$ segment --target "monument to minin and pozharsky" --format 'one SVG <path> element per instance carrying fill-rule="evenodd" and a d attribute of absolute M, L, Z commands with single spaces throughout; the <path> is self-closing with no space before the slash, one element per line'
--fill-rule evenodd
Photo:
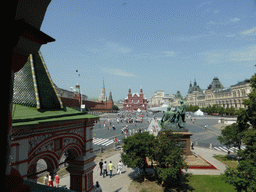
<path fill-rule="evenodd" d="M 184 128 L 186 127 L 185 115 L 186 109 L 185 111 L 186 106 L 185 102 L 182 100 L 180 101 L 181 105 L 180 107 L 171 108 L 173 107 L 168 107 L 167 110 L 162 117 L 162 118 L 158 123 L 159 127 L 163 130 L 172 130 L 174 134 L 181 134 L 183 135 L 181 139 L 180 140 L 180 146 L 183 150 L 186 155 L 192 155 L 192 153 L 190 149 L 190 136 L 192 136 L 192 133 L 189 132 L 188 129 Z"/>

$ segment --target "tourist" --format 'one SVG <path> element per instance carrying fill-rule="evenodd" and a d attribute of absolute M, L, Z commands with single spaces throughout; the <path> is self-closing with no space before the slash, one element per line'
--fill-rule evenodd
<path fill-rule="evenodd" d="M 105 174 L 107 177 L 107 163 L 106 160 L 103 164 L 103 178 L 105 178 Z"/>
<path fill-rule="evenodd" d="M 109 164 L 108 167 L 109 165 L 110 175 L 110 179 L 112 176 L 113 166 L 115 169 L 115 167 L 112 163 L 112 162 L 111 160 Z"/>
<path fill-rule="evenodd" d="M 44 184 L 47 185 L 48 185 L 48 175 L 49 174 L 45 175 L 44 180 Z"/>
<path fill-rule="evenodd" d="M 102 192 L 102 190 L 100 186 L 98 181 L 96 181 L 96 185 L 94 185 L 94 189 L 96 189 L 93 191 L 98 192 Z"/>
<path fill-rule="evenodd" d="M 114 131 L 115 129 L 115 125 L 114 124 L 112 128 L 113 128 Z"/>
<path fill-rule="evenodd" d="M 104 120 L 104 129 L 106 125 L 105 121 Z"/>
<path fill-rule="evenodd" d="M 59 187 L 59 177 L 58 172 L 55 176 L 56 187 Z"/>
<path fill-rule="evenodd" d="M 122 171 L 122 166 L 123 168 L 121 161 L 122 160 L 120 160 L 117 167 L 117 174 L 119 174 L 120 175 Z"/>
<path fill-rule="evenodd" d="M 99 163 L 98 169 L 97 169 L 98 171 L 100 167 L 100 177 L 103 173 L 102 174 L 103 164 L 103 159 L 101 159 L 101 161 Z"/>
<path fill-rule="evenodd" d="M 194 149 L 193 146 L 193 142 L 191 140 L 191 149 L 193 150 Z"/>
<path fill-rule="evenodd" d="M 52 177 L 49 173 L 48 180 L 48 186 L 52 186 L 53 188 L 53 182 Z"/>

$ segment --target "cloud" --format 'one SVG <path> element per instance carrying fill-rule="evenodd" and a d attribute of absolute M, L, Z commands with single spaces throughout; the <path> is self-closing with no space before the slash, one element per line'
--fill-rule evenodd
<path fill-rule="evenodd" d="M 200 4 L 197 8 L 200 8 L 206 5 L 212 3 L 209 1 L 205 2 L 204 2 Z"/>
<path fill-rule="evenodd" d="M 164 51 L 166 52 L 162 52 L 164 53 L 166 57 L 172 57 L 176 56 L 177 53 L 173 51 Z"/>
<path fill-rule="evenodd" d="M 112 52 L 117 53 L 128 53 L 134 51 L 130 48 L 126 47 L 120 45 L 116 43 L 110 42 L 109 41 L 106 45 L 106 51 L 109 52 L 114 53 Z"/>
<path fill-rule="evenodd" d="M 228 49 L 220 50 L 211 50 L 203 52 L 198 53 L 198 54 L 206 63 L 210 64 L 215 63 L 213 64 L 219 63 L 237 61 L 256 61 L 256 45 L 252 46 L 249 46 L 243 47 L 239 49 L 235 50 L 226 50 Z"/>
<path fill-rule="evenodd" d="M 125 47 L 120 47 L 119 50 L 120 52 L 127 53 L 134 51 L 133 50 L 129 48 Z"/>
<path fill-rule="evenodd" d="M 233 22 L 237 22 L 241 19 L 237 18 L 231 18 L 230 21 Z"/>
<path fill-rule="evenodd" d="M 222 25 L 223 26 L 238 22 L 239 21 L 241 20 L 238 18 L 229 18 L 231 19 L 221 20 L 216 22 L 212 21 L 207 22 L 206 24 L 207 26 L 216 25 Z"/>
<path fill-rule="evenodd" d="M 136 77 L 136 75 L 128 72 L 124 70 L 115 68 L 101 68 L 102 71 L 103 69 L 103 71 L 113 75 L 117 75 L 127 77 Z"/>
<path fill-rule="evenodd" d="M 256 35 L 256 27 L 246 30 L 243 31 L 239 33 L 241 34 L 244 35 Z"/>

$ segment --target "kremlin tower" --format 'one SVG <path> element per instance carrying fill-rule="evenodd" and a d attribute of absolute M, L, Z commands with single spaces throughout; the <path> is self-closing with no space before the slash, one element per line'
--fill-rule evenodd
<path fill-rule="evenodd" d="M 101 89 L 101 93 L 98 100 L 101 101 L 107 101 L 106 97 L 105 88 L 104 81 L 104 77 L 103 80 L 103 85 Z"/>

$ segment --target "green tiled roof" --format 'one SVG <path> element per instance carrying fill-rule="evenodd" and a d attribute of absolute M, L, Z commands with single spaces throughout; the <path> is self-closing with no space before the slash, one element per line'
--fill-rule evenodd
<path fill-rule="evenodd" d="M 50 109 L 59 109 L 63 108 L 61 100 L 58 95 L 55 89 L 47 68 L 40 51 L 29 56 L 27 62 L 22 69 L 14 74 L 13 102 L 13 103 L 18 104 L 27 105 L 25 106 L 35 107 L 40 110 Z"/>
<path fill-rule="evenodd" d="M 13 104 L 12 123 L 13 126 L 25 125 L 32 124 L 37 124 L 40 122 L 61 121 L 78 119 L 99 118 L 99 116 L 97 116 L 89 114 L 84 113 L 68 107 L 64 107 L 63 110 L 54 110 L 40 111 L 33 107 L 24 106 L 24 105 Z"/>

